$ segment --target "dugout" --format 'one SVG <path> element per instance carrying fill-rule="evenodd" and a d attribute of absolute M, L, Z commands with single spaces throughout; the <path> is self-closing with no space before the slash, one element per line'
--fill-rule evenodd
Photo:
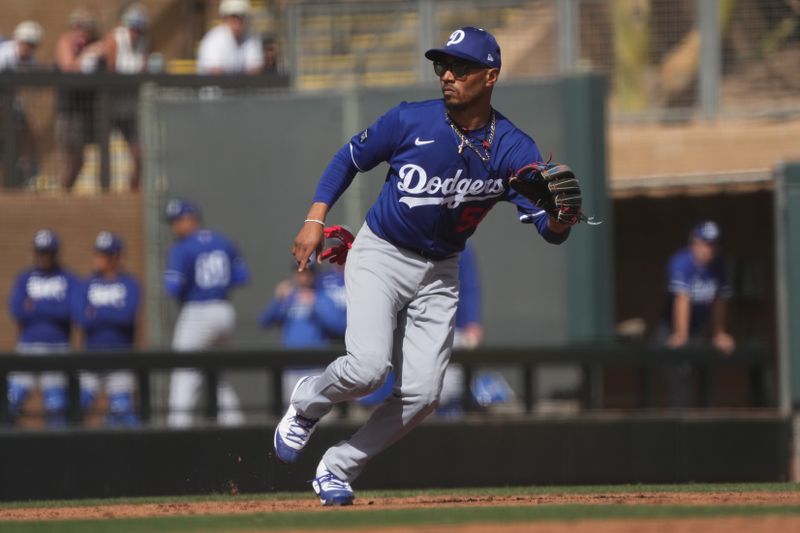
<path fill-rule="evenodd" d="M 616 324 L 633 319 L 643 319 L 646 329 L 641 334 L 646 342 L 652 341 L 664 312 L 667 261 L 672 254 L 687 243 L 689 230 L 698 220 L 711 219 L 719 222 L 722 232 L 719 248 L 733 292 L 728 308 L 728 328 L 739 343 L 764 345 L 770 353 L 776 354 L 777 342 L 775 258 L 776 242 L 773 223 L 774 207 L 774 178 L 768 171 L 740 174 L 700 175 L 688 180 L 655 177 L 618 184 L 612 188 L 615 215 L 614 236 Z M 726 407 L 747 407 L 755 405 L 746 393 L 748 376 L 737 370 L 717 370 L 714 377 L 719 391 L 713 404 Z M 606 407 L 631 407 L 632 395 L 624 393 L 637 387 L 637 377 L 628 370 L 605 372 Z M 778 399 L 777 382 L 773 374 L 769 379 L 768 403 L 776 406 Z M 660 375 L 659 386 L 661 393 L 657 403 L 664 405 L 665 383 Z"/>

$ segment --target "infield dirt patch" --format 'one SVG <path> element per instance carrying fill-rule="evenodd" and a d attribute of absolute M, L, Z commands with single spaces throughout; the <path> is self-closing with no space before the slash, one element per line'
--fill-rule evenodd
<path fill-rule="evenodd" d="M 368 509 L 399 509 L 451 507 L 558 505 L 568 504 L 625 505 L 800 505 L 800 492 L 782 492 L 750 491 L 746 492 L 652 492 L 565 494 L 552 493 L 537 495 L 526 494 L 517 496 L 461 495 L 447 495 L 408 497 L 371 497 L 358 498 L 353 506 L 335 510 L 339 512 L 355 512 Z M 249 499 L 244 496 L 222 501 L 96 505 L 90 506 L 33 507 L 27 508 L 0 509 L 0 520 L 50 520 L 136 518 L 171 516 L 251 514 L 278 512 L 331 512 L 330 508 L 323 508 L 313 496 L 307 498 L 286 500 L 264 499 Z M 800 530 L 800 518 L 789 517 L 796 529 L 789 528 L 785 531 Z M 749 521 L 751 518 L 732 518 L 733 521 Z M 772 518 L 753 518 L 752 520 L 762 521 Z M 447 529 L 432 529 L 431 531 L 450 531 Z M 625 519 L 625 524 L 633 523 Z M 578 522 L 568 522 L 573 525 Z"/>

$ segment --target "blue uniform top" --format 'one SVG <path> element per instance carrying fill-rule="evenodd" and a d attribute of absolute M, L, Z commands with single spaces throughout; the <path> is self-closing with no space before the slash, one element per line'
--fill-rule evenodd
<path fill-rule="evenodd" d="M 318 296 L 317 311 L 320 316 L 328 334 L 333 338 L 343 339 L 346 328 L 346 301 L 345 280 L 342 269 L 338 269 L 324 273 L 317 278 L 317 292 Z"/>
<path fill-rule="evenodd" d="M 461 251 L 466 241 L 496 202 L 503 200 L 516 204 L 521 222 L 535 223 L 540 234 L 549 242 L 560 243 L 567 238 L 569 230 L 557 235 L 548 229 L 547 216 L 526 199 L 508 187 L 508 177 L 523 166 L 541 159 L 540 152 L 532 139 L 517 128 L 501 114 L 496 112 L 496 128 L 487 164 L 468 146 L 459 154 L 460 139 L 447 120 L 443 99 L 411 103 L 402 103 L 389 111 L 337 152 L 320 179 L 314 199 L 332 206 L 349 185 L 356 173 L 368 171 L 384 161 L 388 162 L 389 168 L 382 191 L 367 215 L 367 223 L 373 232 L 396 245 L 435 259 L 449 257 Z M 488 125 L 469 134 L 472 143 L 480 150 L 481 142 L 487 135 Z"/>
<path fill-rule="evenodd" d="M 138 283 L 129 275 L 120 272 L 114 279 L 108 279 L 99 275 L 94 275 L 82 285 L 75 298 L 74 311 L 74 321 L 83 328 L 85 333 L 84 344 L 87 349 L 103 349 L 130 348 L 134 343 L 137 313 L 139 308 L 140 294 Z"/>
<path fill-rule="evenodd" d="M 481 289 L 480 278 L 475 255 L 471 246 L 467 245 L 464 249 L 459 258 L 459 282 L 460 286 L 459 295 L 459 301 L 456 313 L 455 324 L 455 328 L 463 328 L 470 324 L 481 324 L 481 318 L 480 310 L 481 306 Z"/>
<path fill-rule="evenodd" d="M 306 298 L 303 291 L 295 288 L 284 298 L 275 298 L 270 301 L 260 317 L 260 324 L 264 327 L 278 324 L 282 326 L 281 339 L 282 345 L 289 348 L 303 348 L 324 347 L 331 339 L 343 337 L 346 324 L 346 313 L 334 291 L 323 287 L 321 278 L 314 289 L 310 289 L 314 294 L 314 298 Z"/>
<path fill-rule="evenodd" d="M 50 271 L 43 271 L 34 268 L 23 272 L 17 277 L 12 290 L 9 302 L 11 314 L 18 323 L 20 328 L 19 342 L 30 343 L 69 344 L 71 322 L 71 307 L 75 292 L 79 283 L 77 277 L 67 271 L 60 268 Z"/>
<path fill-rule="evenodd" d="M 689 294 L 691 304 L 689 334 L 697 334 L 707 323 L 712 305 L 716 298 L 728 298 L 732 291 L 727 283 L 721 258 L 717 257 L 707 265 L 698 265 L 695 261 L 689 248 L 684 248 L 672 256 L 669 262 L 667 291 L 668 295 L 664 318 L 670 329 L 674 331 L 673 317 L 672 313 L 674 297 L 678 294 Z"/>
<path fill-rule="evenodd" d="M 165 290 L 171 296 L 183 302 L 218 300 L 226 299 L 231 288 L 248 282 L 249 273 L 246 265 L 233 244 L 225 237 L 209 230 L 202 229 L 186 237 L 173 245 L 169 253 L 164 279 Z"/>

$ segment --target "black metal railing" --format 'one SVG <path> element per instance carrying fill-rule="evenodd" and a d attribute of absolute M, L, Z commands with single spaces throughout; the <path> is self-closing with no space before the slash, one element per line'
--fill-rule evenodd
<path fill-rule="evenodd" d="M 641 381 L 639 406 L 644 408 L 654 407 L 654 375 L 657 370 L 672 365 L 687 363 L 696 368 L 700 383 L 701 406 L 711 408 L 715 385 L 712 371 L 721 368 L 739 368 L 748 373 L 751 403 L 754 408 L 767 406 L 767 388 L 766 377 L 773 364 L 773 359 L 767 350 L 759 347 L 739 349 L 728 357 L 708 348 L 688 348 L 677 350 L 625 344 L 602 346 L 569 346 L 546 348 L 490 348 L 454 353 L 452 361 L 463 365 L 467 385 L 478 368 L 506 366 L 520 368 L 524 376 L 522 398 L 526 413 L 533 412 L 537 405 L 536 374 L 541 366 L 578 365 L 583 369 L 579 395 L 581 406 L 585 409 L 598 409 L 604 406 L 602 371 L 607 368 L 630 368 L 638 370 Z M 157 371 L 166 371 L 178 368 L 197 368 L 205 375 L 205 416 L 210 420 L 216 420 L 218 409 L 217 388 L 220 372 L 239 369 L 259 369 L 268 373 L 271 384 L 265 397 L 265 404 L 274 416 L 280 416 L 283 408 L 282 370 L 292 367 L 325 365 L 343 353 L 340 349 L 303 351 L 275 350 L 226 351 L 188 353 L 167 352 L 95 353 L 75 353 L 67 355 L 22 356 L 14 354 L 0 354 L 0 416 L 4 422 L 8 420 L 7 378 L 10 372 L 63 372 L 67 377 L 69 423 L 80 423 L 83 415 L 80 405 L 80 371 L 128 370 L 134 373 L 138 382 L 139 414 L 144 423 L 150 422 L 153 413 L 152 374 Z M 470 396 L 470 386 L 464 386 L 464 404 L 468 410 L 476 408 Z"/>

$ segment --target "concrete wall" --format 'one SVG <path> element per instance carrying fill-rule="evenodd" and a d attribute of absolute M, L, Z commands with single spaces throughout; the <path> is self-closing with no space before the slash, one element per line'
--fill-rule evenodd
<path fill-rule="evenodd" d="M 437 97 L 437 90 L 428 87 L 397 90 L 378 90 L 344 94 L 291 95 L 243 95 L 210 99 L 176 98 L 167 94 L 157 100 L 155 120 L 160 137 L 160 154 L 152 155 L 160 164 L 154 172 L 166 181 L 166 194 L 156 201 L 163 203 L 165 196 L 186 196 L 202 204 L 207 225 L 230 235 L 239 243 L 254 273 L 251 285 L 234 296 L 240 319 L 234 342 L 238 345 L 252 345 L 276 340 L 256 327 L 257 317 L 278 282 L 290 275 L 290 245 L 303 220 L 320 175 L 333 153 L 347 140 L 401 100 L 418 100 Z M 608 257 L 593 256 L 610 240 L 610 227 L 576 227 L 575 232 L 583 235 L 558 248 L 547 244 L 528 226 L 519 225 L 513 205 L 498 206 L 473 237 L 483 281 L 485 327 L 487 344 L 522 345 L 558 343 L 570 339 L 569 322 L 587 323 L 582 334 L 597 337 L 596 316 L 610 317 L 613 307 L 610 297 L 596 298 L 586 292 L 587 305 L 570 305 L 568 276 L 580 277 L 583 283 L 600 287 L 611 287 Z M 554 79 L 535 83 L 502 85 L 495 93 L 494 106 L 535 138 L 543 153 L 585 169 L 582 177 L 587 185 L 587 212 L 605 214 L 605 162 L 594 154 L 604 152 L 602 111 L 568 122 L 566 109 L 577 103 L 565 96 L 565 80 Z M 357 229 L 384 181 L 387 165 L 383 165 L 357 178 L 329 217 L 331 223 L 346 222 Z M 590 99 L 588 93 L 596 87 L 571 85 L 573 98 L 590 110 L 603 104 Z M 574 130 L 583 127 L 595 141 L 591 154 L 574 142 Z M 162 256 L 168 243 L 161 226 Z M 599 239 L 592 247 L 586 239 Z M 166 343 L 166 331 L 158 339 Z"/>

